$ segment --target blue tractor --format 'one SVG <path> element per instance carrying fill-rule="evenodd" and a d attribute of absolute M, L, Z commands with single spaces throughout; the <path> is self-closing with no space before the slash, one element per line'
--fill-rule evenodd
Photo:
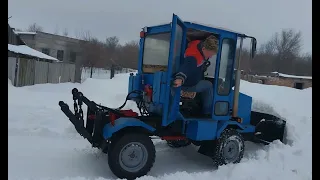
<path fill-rule="evenodd" d="M 275 140 L 283 140 L 286 121 L 269 114 L 251 111 L 252 97 L 239 92 L 241 71 L 240 66 L 241 51 L 244 39 L 251 38 L 251 50 L 250 55 L 253 59 L 256 52 L 256 39 L 247 35 L 224 29 L 202 25 L 195 23 L 183 21 L 174 13 L 171 23 L 148 27 L 144 27 L 140 34 L 140 49 L 137 73 L 129 75 L 128 94 L 125 102 L 120 108 L 111 108 L 99 105 L 91 101 L 75 88 L 72 91 L 74 103 L 74 112 L 71 112 L 67 104 L 62 101 L 59 102 L 61 109 L 74 125 L 77 132 L 89 141 L 93 147 L 100 148 L 103 152 L 108 153 L 108 159 L 109 167 L 116 176 L 120 178 L 134 179 L 147 174 L 155 163 L 156 153 L 152 138 L 157 137 L 167 142 L 168 146 L 175 148 L 183 147 L 192 144 L 199 147 L 198 152 L 213 159 L 214 164 L 218 166 L 230 163 L 239 163 L 243 157 L 245 146 L 244 141 L 250 141 L 267 144 Z M 180 86 L 176 88 L 172 86 L 173 78 L 183 59 L 184 52 L 189 41 L 204 39 L 211 35 L 217 36 L 219 43 L 219 49 L 216 56 L 208 60 L 211 64 L 204 73 L 203 78 L 212 82 L 214 92 L 213 99 L 207 99 L 213 102 L 211 117 L 202 117 L 200 112 L 201 104 L 201 93 L 189 92 L 182 91 Z M 135 112 L 131 110 L 122 110 L 128 100 L 135 101 L 140 112 Z M 88 106 L 86 118 L 83 117 L 82 103 Z M 236 59 L 237 41 L 240 45 L 239 53 Z"/>

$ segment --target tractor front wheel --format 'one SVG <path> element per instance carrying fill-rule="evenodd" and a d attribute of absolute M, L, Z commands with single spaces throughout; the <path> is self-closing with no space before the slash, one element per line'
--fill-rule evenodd
<path fill-rule="evenodd" d="M 217 140 L 217 141 L 214 158 L 213 158 L 216 165 L 219 166 L 231 163 L 235 164 L 240 162 L 243 157 L 245 144 L 244 145 L 244 140 L 242 136 L 237 130 L 233 129 L 226 129 Z"/>
<path fill-rule="evenodd" d="M 143 134 L 139 134 L 133 133 L 135 134 L 126 134 L 119 138 L 115 141 L 111 142 L 111 147 L 108 154 L 108 163 L 111 170 L 118 178 L 134 179 L 145 175 L 149 172 L 153 165 L 155 161 L 155 148 L 153 143 L 148 135 Z"/>

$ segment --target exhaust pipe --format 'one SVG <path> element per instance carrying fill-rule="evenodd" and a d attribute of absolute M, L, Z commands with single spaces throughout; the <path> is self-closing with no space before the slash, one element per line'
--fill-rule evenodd
<path fill-rule="evenodd" d="M 240 40 L 240 44 L 239 55 L 237 61 L 236 73 L 235 82 L 234 91 L 233 104 L 232 113 L 232 117 L 235 118 L 238 116 L 238 108 L 239 96 L 240 84 L 241 74 L 240 65 L 241 55 L 243 43 L 243 38 L 242 36 Z"/>

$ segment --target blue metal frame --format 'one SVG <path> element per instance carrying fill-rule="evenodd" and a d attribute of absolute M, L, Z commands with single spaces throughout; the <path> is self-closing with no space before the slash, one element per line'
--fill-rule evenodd
<path fill-rule="evenodd" d="M 171 27 L 170 22 L 169 24 L 165 24 L 151 27 L 147 27 L 143 28 L 146 33 L 148 33 L 145 35 L 149 35 L 163 33 L 167 33 L 171 32 Z M 139 45 L 139 49 L 140 49 L 139 53 L 138 64 L 138 73 L 143 73 L 142 71 L 143 61 L 144 45 L 145 41 L 145 37 L 141 38 L 140 37 Z"/>
<path fill-rule="evenodd" d="M 225 30 L 215 28 L 189 22 L 185 22 L 187 28 L 195 29 L 205 31 L 219 35 L 219 49 L 222 49 L 222 43 L 224 39 L 230 39 L 234 40 L 236 46 L 238 36 L 243 34 L 241 34 Z M 214 78 L 213 88 L 214 94 L 212 112 L 212 119 L 217 120 L 228 120 L 230 119 L 230 115 L 222 116 L 218 116 L 214 115 L 214 106 L 216 102 L 221 101 L 227 102 L 229 103 L 229 107 L 231 107 L 232 102 L 231 104 L 233 94 L 229 92 L 230 93 L 226 96 L 220 95 L 217 93 L 218 89 L 218 78 Z M 221 50 L 219 50 L 216 58 L 215 77 L 219 77 L 219 73 L 221 56 Z M 233 70 L 230 75 L 233 76 Z M 232 64 L 233 68 L 235 63 Z M 230 89 L 232 88 L 230 85 Z"/>
<path fill-rule="evenodd" d="M 229 34 L 221 34 L 219 40 L 219 46 L 220 50 L 217 55 L 215 77 L 213 90 L 214 92 L 213 96 L 212 119 L 219 120 L 228 120 L 231 118 L 231 114 L 229 112 L 228 114 L 223 116 L 219 116 L 215 115 L 214 111 L 214 107 L 216 103 L 221 101 L 224 102 L 228 102 L 229 106 L 228 106 L 230 110 L 230 108 L 232 103 L 232 99 L 233 93 L 232 95 L 231 90 L 232 86 L 230 84 L 229 89 L 230 87 L 228 95 L 222 95 L 218 94 L 218 84 L 221 60 L 221 56 L 223 41 L 225 39 L 230 39 L 234 40 L 236 47 L 237 39 L 237 35 L 235 34 L 231 34 L 227 33 Z M 233 77 L 233 70 L 235 62 L 234 60 L 235 56 L 235 52 L 234 50 L 233 62 L 231 72 L 231 77 Z"/>
<path fill-rule="evenodd" d="M 148 131 L 153 132 L 155 131 L 155 128 L 143 122 L 138 119 L 134 118 L 125 118 L 123 117 L 116 120 L 114 125 L 111 125 L 111 123 L 106 124 L 103 129 L 103 137 L 106 139 L 110 138 L 114 133 L 118 131 L 127 127 L 141 127 L 148 130 Z"/>
<path fill-rule="evenodd" d="M 171 30 L 171 24 L 169 23 L 167 24 L 159 25 L 151 27 L 147 27 L 146 26 L 147 30 L 148 35 L 161 33 L 170 32 Z"/>
<path fill-rule="evenodd" d="M 144 46 L 145 38 L 140 38 L 139 45 L 139 49 L 141 50 L 139 50 L 138 65 L 138 72 L 141 73 L 142 73 L 143 57 L 144 50 Z"/>
<path fill-rule="evenodd" d="M 175 57 L 174 56 L 174 48 L 176 39 L 175 34 L 176 36 L 176 32 L 177 26 L 181 26 L 183 34 L 181 39 L 185 39 L 186 33 L 186 27 L 183 22 L 177 15 L 173 14 L 171 27 L 172 25 L 170 44 L 169 54 L 167 72 L 167 76 L 166 83 L 167 81 L 166 88 L 166 92 L 164 108 L 162 119 L 162 126 L 166 126 L 176 120 L 177 112 L 179 111 L 175 110 L 179 107 L 179 102 L 177 102 L 180 98 L 180 88 L 171 89 L 172 73 L 173 75 L 172 69 L 172 65 Z M 171 90 L 174 91 L 174 96 L 171 102 L 170 100 L 171 94 Z M 186 41 L 182 41 L 180 46 L 182 47 L 183 45 L 182 43 Z M 179 63 L 176 63 L 176 67 L 179 66 Z M 172 109 L 169 111 L 170 107 Z M 179 53 L 183 53 L 185 52 L 181 52 Z"/>
<path fill-rule="evenodd" d="M 204 31 L 212 33 L 219 35 L 225 34 L 228 35 L 236 35 L 237 37 L 240 36 L 245 35 L 239 33 L 226 30 L 220 29 L 214 27 L 206 26 L 190 22 L 184 22 L 188 29 L 189 28 L 194 29 L 202 31 Z"/>
<path fill-rule="evenodd" d="M 255 127 L 253 125 L 247 124 L 242 124 L 235 121 L 220 121 L 218 124 L 218 126 L 216 132 L 216 137 L 219 138 L 221 134 L 227 127 L 227 126 L 231 125 L 235 125 L 239 127 L 238 131 L 241 133 L 255 132 L 253 131 L 255 131 Z"/>

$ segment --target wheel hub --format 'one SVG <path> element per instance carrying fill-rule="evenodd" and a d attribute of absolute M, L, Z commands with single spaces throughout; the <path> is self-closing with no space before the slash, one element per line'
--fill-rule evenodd
<path fill-rule="evenodd" d="M 146 163 L 148 158 L 148 154 L 146 149 L 141 143 L 135 142 L 134 143 L 132 142 L 123 147 L 120 152 L 119 157 L 120 166 L 127 171 L 131 172 L 135 172 L 140 170 Z"/>
<path fill-rule="evenodd" d="M 237 142 L 233 140 L 228 142 L 227 142 L 224 148 L 223 153 L 225 160 L 229 162 L 233 162 L 236 161 L 237 158 L 239 154 L 239 147 Z"/>

